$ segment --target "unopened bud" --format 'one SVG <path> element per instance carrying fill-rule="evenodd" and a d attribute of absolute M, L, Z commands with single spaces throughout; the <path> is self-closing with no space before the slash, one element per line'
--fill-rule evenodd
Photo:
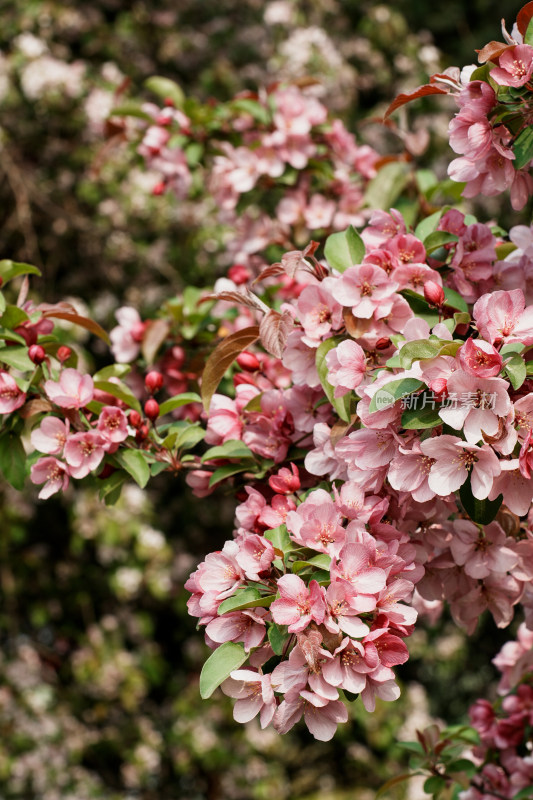
<path fill-rule="evenodd" d="M 45 360 L 46 354 L 44 348 L 40 345 L 34 344 L 29 347 L 28 351 L 28 355 L 30 359 L 34 364 L 39 365 Z"/>
<path fill-rule="evenodd" d="M 152 195 L 155 196 L 160 196 L 165 193 L 166 188 L 166 184 L 163 182 L 158 182 L 152 189 Z"/>
<path fill-rule="evenodd" d="M 139 412 L 135 410 L 131 410 L 128 415 L 128 419 L 129 423 L 133 428 L 138 429 L 142 426 L 142 417 Z"/>
<path fill-rule="evenodd" d="M 392 343 L 389 337 L 381 337 L 376 341 L 375 348 L 377 350 L 384 350 L 388 349 L 391 345 Z"/>
<path fill-rule="evenodd" d="M 164 105 L 168 107 L 175 107 L 175 104 L 172 98 L 168 97 L 165 97 L 163 103 L 164 101 Z"/>
<path fill-rule="evenodd" d="M 59 361 L 63 363 L 69 359 L 72 354 L 72 351 L 70 347 L 63 345 L 58 348 L 56 356 Z"/>
<path fill-rule="evenodd" d="M 139 444 L 143 442 L 148 438 L 149 432 L 149 426 L 144 422 L 136 432 L 135 437 L 136 442 Z"/>
<path fill-rule="evenodd" d="M 160 408 L 159 403 L 153 398 L 149 398 L 146 402 L 144 406 L 144 412 L 147 418 L 153 422 L 159 416 Z"/>
<path fill-rule="evenodd" d="M 98 478 L 103 480 L 111 476 L 116 471 L 116 467 L 109 463 L 105 463 L 102 469 L 98 475 Z"/>
<path fill-rule="evenodd" d="M 236 363 L 243 369 L 249 371 L 255 371 L 260 369 L 260 362 L 254 354 L 247 351 L 242 351 L 236 359 Z"/>
<path fill-rule="evenodd" d="M 238 285 L 244 284 L 252 277 L 247 267 L 241 264 L 234 264 L 229 268 L 228 273 L 228 278 Z"/>
<path fill-rule="evenodd" d="M 142 342 L 146 328 L 147 324 L 146 322 L 136 322 L 130 330 L 130 334 L 133 340 L 138 343 Z"/>
<path fill-rule="evenodd" d="M 424 297 L 429 304 L 440 308 L 445 302 L 445 295 L 442 287 L 435 282 L 430 280 L 424 284 Z"/>
<path fill-rule="evenodd" d="M 163 385 L 163 376 L 159 371 L 152 370 L 146 375 L 145 380 L 145 386 L 147 391 L 151 394 L 153 394 L 159 390 Z"/>
<path fill-rule="evenodd" d="M 256 386 L 256 383 L 253 377 L 249 373 L 241 372 L 243 373 L 238 373 L 233 376 L 233 383 L 235 387 L 245 384 L 249 385 Z"/>

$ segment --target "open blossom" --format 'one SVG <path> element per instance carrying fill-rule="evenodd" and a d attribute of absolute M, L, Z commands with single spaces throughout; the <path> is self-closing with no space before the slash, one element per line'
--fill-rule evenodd
<path fill-rule="evenodd" d="M 114 357 L 118 363 L 128 363 L 136 359 L 140 351 L 140 347 L 146 326 L 143 322 L 137 310 L 131 307 L 124 306 L 118 309 L 115 314 L 117 320 L 119 324 L 110 331 L 111 349 Z"/>
<path fill-rule="evenodd" d="M 429 487 L 437 494 L 444 497 L 458 490 L 467 479 L 470 470 L 472 493 L 478 499 L 484 499 L 488 497 L 492 487 L 493 481 L 501 472 L 500 462 L 492 449 L 488 446 L 479 447 L 465 442 L 454 436 L 447 434 L 424 440 L 420 445 L 422 452 L 435 461 L 431 466 L 428 481 Z"/>
<path fill-rule="evenodd" d="M 341 397 L 358 386 L 364 378 L 366 371 L 366 357 L 364 351 L 360 345 L 350 339 L 342 342 L 326 354 L 326 361 L 328 368 L 328 374 L 327 379 L 330 384 L 335 387 L 334 397 Z"/>
<path fill-rule="evenodd" d="M 520 87 L 527 83 L 530 79 L 533 72 L 533 47 L 526 44 L 522 44 L 506 49 L 499 57 L 498 62 L 498 66 L 491 70 L 491 77 L 497 84 L 505 86 Z"/>
<path fill-rule="evenodd" d="M 53 416 L 46 416 L 42 421 L 39 427 L 34 429 L 31 434 L 31 443 L 36 450 L 52 455 L 57 455 L 62 452 L 69 432 L 69 421 L 65 421 Z"/>
<path fill-rule="evenodd" d="M 73 368 L 68 368 L 63 370 L 58 381 L 47 380 L 44 387 L 47 395 L 52 402 L 63 408 L 83 408 L 94 398 L 94 385 L 93 380 L 90 375 L 83 375 Z"/>
<path fill-rule="evenodd" d="M 56 492 L 67 489 L 69 482 L 69 476 L 68 467 L 62 462 L 51 456 L 47 456 L 38 460 L 31 468 L 30 479 L 35 484 L 45 484 L 38 495 L 40 499 L 46 499 Z"/>
<path fill-rule="evenodd" d="M 475 302 L 473 314 L 480 335 L 492 343 L 502 340 L 506 343 L 517 342 L 527 345 L 533 344 L 533 306 L 526 307 L 524 295 L 521 288 L 509 291 L 496 291 L 491 294 L 485 294 Z"/>
<path fill-rule="evenodd" d="M 289 632 L 298 632 L 304 630 L 311 621 L 322 623 L 326 610 L 326 606 L 322 592 L 316 580 L 311 581 L 308 588 L 302 579 L 295 575 L 284 575 L 277 582 L 280 598 L 274 601 L 270 608 L 274 621 L 279 624 L 288 626 Z"/>
<path fill-rule="evenodd" d="M 476 443 L 483 439 L 483 435 L 495 436 L 499 429 L 499 418 L 505 418 L 512 407 L 508 392 L 508 382 L 499 378 L 479 378 L 457 369 L 449 378 L 447 382 L 447 389 L 451 402 L 440 408 L 439 415 L 444 422 L 456 430 L 463 430 L 467 441 L 471 444 Z"/>
<path fill-rule="evenodd" d="M 209 622 L 206 627 L 206 634 L 213 642 L 222 643 L 230 641 L 243 642 L 246 652 L 260 645 L 266 634 L 264 617 L 269 613 L 264 609 L 259 608 L 225 613 Z"/>
<path fill-rule="evenodd" d="M 237 700 L 234 707 L 233 716 L 237 722 L 246 723 L 259 714 L 261 728 L 267 727 L 271 722 L 277 707 L 277 705 L 271 683 L 271 674 L 263 675 L 248 669 L 240 669 L 232 672 L 229 677 L 221 686 L 223 693 Z"/>
<path fill-rule="evenodd" d="M 274 727 L 281 735 L 289 730 L 303 717 L 308 728 L 315 738 L 321 741 L 328 741 L 332 739 L 339 723 L 348 721 L 348 712 L 344 704 L 338 700 L 329 700 L 322 697 L 317 693 L 302 689 L 297 695 L 287 695 L 278 708 L 274 717 Z"/>
<path fill-rule="evenodd" d="M 0 414 L 8 414 L 21 407 L 24 403 L 26 399 L 26 394 L 21 390 L 13 377 L 8 372 L 0 371 Z"/>
<path fill-rule="evenodd" d="M 496 377 L 502 369 L 503 361 L 502 357 L 493 345 L 481 339 L 473 339 L 471 336 L 458 351 L 458 355 L 462 370 L 470 375 L 476 375 L 482 378 Z"/>
<path fill-rule="evenodd" d="M 97 425 L 98 431 L 113 444 L 117 444 L 125 440 L 128 435 L 128 427 L 126 415 L 123 410 L 115 406 L 106 406 L 101 410 Z"/>
<path fill-rule="evenodd" d="M 108 442 L 102 434 L 96 431 L 88 431 L 69 435 L 65 444 L 64 455 L 68 465 L 70 474 L 76 478 L 83 478 L 98 467 L 105 455 L 105 449 Z"/>
<path fill-rule="evenodd" d="M 397 283 L 391 281 L 383 269 L 367 264 L 362 264 L 348 268 L 337 282 L 332 291 L 334 299 L 343 306 L 351 307 L 353 316 L 366 319 L 371 317 L 378 308 L 381 316 L 386 316 L 392 307 L 393 296 L 398 287 Z"/>

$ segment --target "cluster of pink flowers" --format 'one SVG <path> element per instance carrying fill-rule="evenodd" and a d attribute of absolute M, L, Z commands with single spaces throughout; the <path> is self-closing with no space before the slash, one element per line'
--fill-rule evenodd
<path fill-rule="evenodd" d="M 236 699 L 235 720 L 245 722 L 260 714 L 262 728 L 271 723 L 280 734 L 288 731 L 302 716 L 316 739 L 329 740 L 334 734 L 338 723 L 347 721 L 347 710 L 339 698 L 339 689 L 359 695 L 368 711 L 374 709 L 376 696 L 391 701 L 400 695 L 391 667 L 406 661 L 409 653 L 402 639 L 411 633 L 417 612 L 402 601 L 409 600 L 421 572 L 414 563 L 416 551 L 407 537 L 381 521 L 386 505 L 372 497 L 364 511 L 357 513 L 355 504 L 360 497 L 346 485 L 332 496 L 321 488 L 310 492 L 302 499 L 295 494 L 301 486 L 298 471 L 294 464 L 291 471 L 284 468 L 269 481 L 272 496 L 269 503 L 259 491 L 247 487 L 248 499 L 237 508 L 238 527 L 234 541 L 227 542 L 221 552 L 210 554 L 185 585 L 192 593 L 188 608 L 206 627 L 206 639 L 213 648 L 224 642 L 242 642 L 249 656 L 250 668 L 234 671 L 221 689 Z M 261 595 L 242 609 L 219 614 L 222 602 L 250 585 Z M 282 525 L 287 539 L 281 552 L 269 530 L 271 525 Z M 281 635 L 282 642 L 272 649 L 272 627 Z M 271 671 L 264 667 L 277 654 L 283 656 Z"/>
<path fill-rule="evenodd" d="M 471 634 L 484 610 L 490 611 L 499 627 L 508 626 L 520 602 L 528 625 L 533 626 L 533 536 L 527 515 L 532 502 L 533 390 L 521 351 L 533 344 L 533 311 L 520 288 L 499 289 L 498 275 L 511 276 L 517 262 L 526 270 L 531 268 L 531 230 L 518 228 L 511 233 L 524 247 L 498 262 L 496 239 L 486 224 L 469 223 L 459 211 L 446 211 L 435 224 L 435 230 L 450 234 L 441 251 L 428 256 L 423 242 L 409 231 L 400 213 L 377 211 L 361 234 L 362 259 L 341 272 L 321 264 L 322 271 L 312 271 L 304 254 L 286 256 L 281 265 L 300 259 L 302 288 L 281 307 L 294 319 L 281 359 L 286 371 L 268 379 L 258 358 L 249 353 L 238 362 L 244 370 L 235 374 L 236 398 L 214 394 L 207 420 L 206 442 L 215 445 L 240 439 L 254 455 L 279 465 L 293 457 L 295 445 L 306 450 L 298 480 L 284 466 L 281 472 L 290 488 L 279 493 L 278 484 L 246 486 L 247 500 L 238 507 L 235 537 L 220 554 L 208 556 L 186 586 L 193 593 L 189 610 L 206 625 L 206 640 L 213 649 L 225 642 L 243 642 L 251 667 L 233 672 L 223 689 L 237 699 L 236 718 L 244 720 L 260 712 L 262 722 L 284 733 L 302 713 L 315 736 L 330 738 L 341 715 L 336 688 L 360 694 L 368 709 L 370 693 L 391 699 L 397 689 L 389 672 L 383 694 L 371 669 L 348 679 L 335 665 L 340 652 L 362 653 L 376 630 L 394 637 L 396 664 L 408 657 L 401 639 L 411 632 L 416 610 L 434 619 L 447 601 L 456 622 Z M 244 609 L 225 611 L 223 603 L 253 585 L 261 596 Z M 209 494 L 210 467 L 209 461 L 188 480 L 198 495 Z M 272 652 L 270 627 L 281 628 L 286 642 L 283 652 Z M 271 529 L 282 530 L 289 539 L 283 554 L 270 542 Z M 326 480 L 334 493 L 309 487 Z M 297 681 L 287 681 L 285 675 L 300 671 Z M 424 320 L 410 306 L 426 308 Z M 485 508 L 493 501 L 494 509 L 488 521 Z M 467 311 L 457 288 L 471 304 Z M 375 584 L 378 568 L 386 571 Z"/>
<path fill-rule="evenodd" d="M 85 408 L 95 397 L 94 382 L 90 375 L 81 375 L 76 369 L 67 368 L 62 371 L 58 381 L 48 380 L 44 383 L 44 389 L 47 397 L 58 410 L 63 410 L 65 418 L 53 415 L 46 415 L 31 434 L 31 443 L 38 452 L 48 454 L 36 461 L 31 468 L 31 481 L 36 484 L 44 484 L 38 496 L 44 499 L 59 491 L 67 488 L 70 477 L 81 479 L 98 468 L 107 453 L 113 453 L 130 434 L 127 417 L 124 411 L 116 405 L 105 405 L 92 424 L 82 422 L 79 411 Z"/>
<path fill-rule="evenodd" d="M 479 772 L 468 790 L 460 793 L 461 800 L 491 800 L 496 796 L 500 798 L 512 798 L 533 785 L 533 757 L 527 745 L 530 730 L 533 725 L 533 687 L 531 680 L 533 665 L 533 632 L 521 624 L 517 640 L 506 644 L 492 661 L 503 674 L 499 689 L 503 699 L 493 704 L 484 699 L 477 700 L 470 710 L 470 719 L 480 738 L 480 744 L 473 749 L 473 756 L 479 766 Z"/>
<path fill-rule="evenodd" d="M 308 239 L 313 231 L 329 232 L 344 229 L 348 224 L 360 225 L 365 221 L 364 192 L 369 180 L 375 176 L 379 156 L 370 146 L 359 146 L 340 119 L 331 119 L 326 107 L 309 92 L 294 85 L 275 87 L 257 94 L 243 93 L 227 104 L 224 113 L 212 121 L 208 152 L 192 165 L 187 162 L 187 146 L 205 146 L 205 130 L 194 124 L 179 110 L 170 106 L 160 109 L 150 103 L 142 107 L 155 121 L 145 131 L 138 151 L 145 159 L 147 166 L 159 172 L 161 179 L 154 191 L 160 193 L 169 188 L 182 198 L 193 188 L 192 171 L 200 170 L 203 183 L 211 194 L 220 220 L 228 229 L 224 253 L 234 262 L 255 271 L 265 263 L 262 253 L 271 242 L 284 245 Z M 268 212 L 273 187 L 283 187 L 283 193 L 272 212 Z M 259 201 L 252 191 L 261 191 L 265 198 Z"/>

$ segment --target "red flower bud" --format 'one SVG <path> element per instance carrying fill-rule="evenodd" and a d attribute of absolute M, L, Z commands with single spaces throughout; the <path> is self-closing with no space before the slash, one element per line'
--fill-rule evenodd
<path fill-rule="evenodd" d="M 389 337 L 382 337 L 377 340 L 377 341 L 375 345 L 376 350 L 384 350 L 388 349 L 391 345 L 392 343 Z"/>
<path fill-rule="evenodd" d="M 164 105 L 168 107 L 175 107 L 175 104 L 172 98 L 168 97 L 165 97 L 163 103 L 164 101 Z"/>
<path fill-rule="evenodd" d="M 445 295 L 441 286 L 434 281 L 428 280 L 424 285 L 424 297 L 429 304 L 440 307 L 445 303 Z"/>
<path fill-rule="evenodd" d="M 128 418 L 130 424 L 133 428 L 138 429 L 142 426 L 142 418 L 139 412 L 135 410 L 131 410 L 129 413 Z"/>
<path fill-rule="evenodd" d="M 247 351 L 242 351 L 236 359 L 236 363 L 243 369 L 249 371 L 255 371 L 260 369 L 260 362 L 254 354 Z"/>
<path fill-rule="evenodd" d="M 116 467 L 109 463 L 105 463 L 101 471 L 98 476 L 99 479 L 105 479 L 111 476 L 116 471 Z"/>
<path fill-rule="evenodd" d="M 28 351 L 28 355 L 30 359 L 34 364 L 39 365 L 45 360 L 46 354 L 44 348 L 40 345 L 34 344 L 29 347 Z"/>
<path fill-rule="evenodd" d="M 166 189 L 166 185 L 164 182 L 160 182 L 153 187 L 152 191 L 152 195 L 154 196 L 158 196 L 163 195 Z"/>
<path fill-rule="evenodd" d="M 235 284 L 240 285 L 244 284 L 251 278 L 251 274 L 247 268 L 247 267 L 241 264 L 234 264 L 229 268 L 228 272 L 228 276 Z"/>
<path fill-rule="evenodd" d="M 144 407 L 144 411 L 147 418 L 153 422 L 159 415 L 160 407 L 158 402 L 155 399 L 151 398 L 146 401 Z"/>
<path fill-rule="evenodd" d="M 233 376 L 233 383 L 236 388 L 239 385 L 246 384 L 255 386 L 256 384 L 254 378 L 250 374 L 244 373 L 238 373 Z"/>
<path fill-rule="evenodd" d="M 130 331 L 131 337 L 136 342 L 142 342 L 147 325 L 147 322 L 136 322 L 132 327 Z"/>
<path fill-rule="evenodd" d="M 159 371 L 152 370 L 146 375 L 145 380 L 145 386 L 147 391 L 152 394 L 158 391 L 163 385 L 163 376 Z"/>
<path fill-rule="evenodd" d="M 143 423 L 137 431 L 135 435 L 135 439 L 138 444 L 142 443 L 148 438 L 149 432 L 149 428 L 147 424 Z"/>
<path fill-rule="evenodd" d="M 72 351 L 70 347 L 63 345 L 58 348 L 56 356 L 59 361 L 63 363 L 69 359 L 72 353 Z"/>

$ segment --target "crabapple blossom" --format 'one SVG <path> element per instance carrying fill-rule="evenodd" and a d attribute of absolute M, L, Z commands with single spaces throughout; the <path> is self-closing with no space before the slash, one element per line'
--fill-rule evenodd
<path fill-rule="evenodd" d="M 94 393 L 94 383 L 92 377 L 88 374 L 82 375 L 76 369 L 70 368 L 66 368 L 61 373 L 59 381 L 47 380 L 44 385 L 46 393 L 51 401 L 62 408 L 70 409 L 68 408 L 78 409 L 83 408 L 93 399 Z"/>

